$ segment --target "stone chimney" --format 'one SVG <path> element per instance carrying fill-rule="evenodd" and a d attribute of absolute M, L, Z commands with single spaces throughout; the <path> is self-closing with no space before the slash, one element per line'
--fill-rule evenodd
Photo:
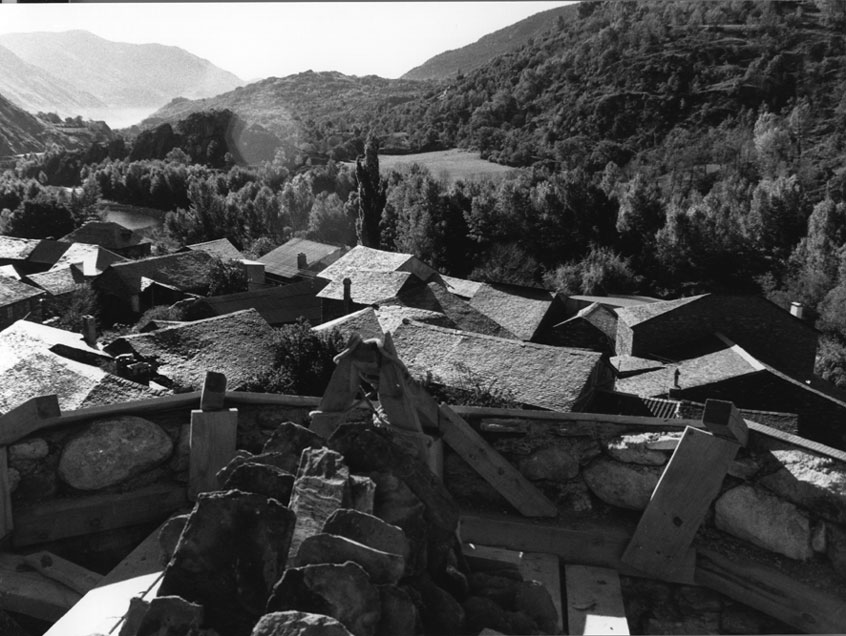
<path fill-rule="evenodd" d="M 301 252 L 297 254 L 297 268 L 300 270 L 306 269 L 308 266 L 307 255 Z"/>
<path fill-rule="evenodd" d="M 351 284 L 352 282 L 350 278 L 344 278 L 343 283 L 344 290 L 343 293 L 343 309 L 344 315 L 350 314 L 352 310 L 351 307 L 352 303 L 351 298 Z"/>
<path fill-rule="evenodd" d="M 88 346 L 96 348 L 97 344 L 97 333 L 96 322 L 93 316 L 89 315 L 84 315 L 82 318 L 82 323 L 81 334 L 84 341 Z"/>
<path fill-rule="evenodd" d="M 804 319 L 804 305 L 799 302 L 791 302 L 790 311 L 791 315 L 795 317 L 800 319 Z"/>

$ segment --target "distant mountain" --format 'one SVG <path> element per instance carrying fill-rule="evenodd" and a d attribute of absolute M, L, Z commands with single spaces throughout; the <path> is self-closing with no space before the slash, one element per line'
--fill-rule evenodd
<path fill-rule="evenodd" d="M 109 41 L 86 31 L 77 30 L 64 32 L 15 33 L 0 36 L 0 43 L 28 64 L 56 77 L 111 107 L 127 108 L 158 107 L 179 96 L 191 98 L 207 97 L 228 91 L 243 83 L 238 77 L 180 48 L 155 44 L 131 44 Z"/>
<path fill-rule="evenodd" d="M 577 5 L 568 5 L 536 14 L 507 27 L 486 35 L 474 43 L 458 49 L 447 51 L 433 57 L 403 75 L 401 79 L 412 80 L 447 79 L 456 76 L 459 72 L 466 73 L 487 64 L 495 57 L 518 49 L 533 39 L 542 35 L 555 27 L 558 20 L 571 20 L 577 17 Z"/>
<path fill-rule="evenodd" d="M 105 108 L 106 104 L 91 94 L 77 89 L 65 81 L 23 60 L 7 48 L 0 46 L 0 93 L 18 106 L 31 113 L 53 111 L 64 117 L 76 115 L 91 108 Z"/>

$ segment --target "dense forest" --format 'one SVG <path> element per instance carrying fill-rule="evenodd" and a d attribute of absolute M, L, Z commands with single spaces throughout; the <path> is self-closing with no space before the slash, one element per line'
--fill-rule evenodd
<path fill-rule="evenodd" d="M 391 98 L 387 85 L 379 89 L 379 107 L 364 98 L 336 104 L 335 115 L 324 100 L 308 119 L 298 115 L 298 138 L 281 143 L 271 130 L 229 110 L 189 112 L 180 121 L 162 122 L 123 141 L 95 144 L 85 151 L 52 150 L 20 162 L 0 179 L 0 230 L 13 234 L 43 226 L 42 236 L 55 235 L 54 228 L 28 222 L 32 210 L 61 209 L 64 223 L 78 223 L 91 214 L 97 196 L 168 211 L 158 242 L 160 251 L 225 235 L 246 252 L 257 256 L 295 235 L 336 243 L 354 243 L 362 202 L 362 179 L 350 161 L 363 154 L 366 143 L 385 152 L 401 138 L 410 150 L 462 147 L 478 150 L 488 159 L 522 168 L 510 178 L 453 182 L 417 166 L 383 173 L 378 189 L 377 243 L 381 248 L 413 253 L 445 273 L 470 278 L 541 286 L 569 293 L 641 293 L 666 298 L 706 291 L 758 292 L 781 304 L 803 301 L 825 335 L 820 371 L 846 386 L 846 318 L 846 83 L 846 2 L 831 0 L 811 2 L 732 2 L 585 2 L 569 20 L 559 19 L 546 33 L 470 72 L 441 82 L 402 82 L 402 98 Z M 255 148 L 273 159 L 247 165 Z M 72 195 L 54 193 L 58 185 L 83 187 Z"/>

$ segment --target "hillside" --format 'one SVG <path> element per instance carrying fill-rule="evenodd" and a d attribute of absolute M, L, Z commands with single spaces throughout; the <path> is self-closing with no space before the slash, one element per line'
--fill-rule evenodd
<path fill-rule="evenodd" d="M 0 36 L 0 45 L 6 47 L 25 62 L 61 79 L 80 91 L 87 92 L 110 107 L 158 107 L 179 96 L 193 98 L 210 96 L 230 90 L 243 83 L 238 77 L 180 48 L 155 44 L 131 44 L 109 41 L 85 31 L 53 32 L 7 34 Z"/>
<path fill-rule="evenodd" d="M 65 81 L 23 60 L 7 48 L 0 46 L 0 93 L 18 106 L 31 113 L 53 111 L 64 117 L 73 116 L 90 109 L 106 107 L 103 102 L 89 93 L 77 89 Z"/>
<path fill-rule="evenodd" d="M 45 149 L 45 143 L 54 137 L 51 128 L 43 122 L 20 108 L 1 95 L 0 96 L 0 157 L 31 152 L 39 152 Z"/>
<path fill-rule="evenodd" d="M 437 55 L 404 74 L 400 79 L 415 80 L 441 80 L 454 77 L 460 73 L 466 73 L 484 65 L 500 55 L 510 52 L 526 44 L 532 39 L 540 36 L 555 27 L 557 20 L 569 20 L 577 18 L 577 6 L 571 5 L 542 12 L 502 29 L 484 36 L 474 43 L 455 50 L 450 50 Z"/>
<path fill-rule="evenodd" d="M 373 75 L 364 77 L 347 76 L 337 72 L 305 72 L 282 78 L 269 78 L 211 98 L 197 100 L 175 99 L 139 124 L 143 130 L 165 123 L 175 124 L 192 113 L 208 110 L 229 110 L 238 115 L 248 126 L 259 126 L 277 137 L 281 143 L 299 146 L 309 143 L 314 151 L 343 144 L 356 133 L 354 129 L 365 121 L 361 114 L 371 114 L 421 97 L 421 84 L 417 82 L 384 79 Z"/>

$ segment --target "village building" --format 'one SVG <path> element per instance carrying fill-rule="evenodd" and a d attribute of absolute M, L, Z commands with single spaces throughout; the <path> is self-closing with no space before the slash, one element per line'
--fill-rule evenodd
<path fill-rule="evenodd" d="M 615 344 L 617 324 L 617 315 L 609 306 L 595 302 L 579 310 L 577 314 L 553 326 L 547 337 L 548 343 L 560 346 L 579 347 L 613 354 Z"/>
<path fill-rule="evenodd" d="M 187 390 L 200 388 L 207 371 L 218 371 L 226 374 L 231 389 L 236 390 L 259 373 L 270 368 L 275 360 L 272 345 L 273 330 L 257 311 L 251 309 L 206 319 L 183 323 L 144 333 L 119 337 L 106 345 L 103 350 L 114 356 L 131 354 L 137 362 L 145 362 L 151 365 L 153 380 L 169 388 Z"/>
<path fill-rule="evenodd" d="M 313 331 L 317 333 L 328 333 L 336 330 L 348 339 L 357 333 L 362 339 L 382 338 L 387 334 L 392 333 L 407 320 L 413 320 L 421 323 L 450 328 L 456 328 L 455 323 L 443 313 L 399 305 L 381 304 L 359 310 L 313 327 Z"/>
<path fill-rule="evenodd" d="M 210 285 L 210 273 L 213 257 L 202 251 L 188 251 L 133 261 L 112 264 L 92 284 L 100 293 L 104 300 L 101 304 L 101 318 L 105 325 L 118 321 L 135 321 L 141 313 L 156 305 L 170 305 L 189 296 L 206 295 Z"/>
<path fill-rule="evenodd" d="M 521 340 L 536 342 L 550 342 L 550 337 L 547 333 L 552 326 L 565 318 L 564 302 L 554 293 L 546 290 L 514 285 L 494 284 L 485 283 L 481 285 L 469 301 L 471 306 L 497 322 Z"/>
<path fill-rule="evenodd" d="M 393 343 L 400 358 L 414 377 L 423 381 L 429 376 L 435 383 L 459 389 L 470 389 L 474 386 L 481 386 L 505 395 L 515 402 L 533 407 L 567 412 L 582 410 L 589 404 L 595 390 L 599 388 L 611 389 L 614 385 L 613 375 L 602 354 L 576 349 L 569 349 L 488 336 L 411 321 L 405 321 L 393 330 Z"/>
<path fill-rule="evenodd" d="M 240 261 L 244 259 L 243 254 L 226 238 L 219 239 L 193 244 L 185 246 L 188 250 L 205 252 L 211 256 L 218 258 L 225 262 L 231 260 Z"/>
<path fill-rule="evenodd" d="M 89 221 L 62 238 L 63 241 L 98 245 L 112 252 L 127 258 L 134 259 L 144 258 L 150 255 L 152 244 L 142 233 L 125 227 L 117 223 L 109 221 Z"/>
<path fill-rule="evenodd" d="M 293 238 L 257 259 L 264 264 L 268 280 L 284 283 L 292 282 L 306 278 L 310 279 L 344 255 L 351 248 L 300 238 Z"/>
<path fill-rule="evenodd" d="M 41 314 L 40 300 L 46 295 L 43 290 L 10 277 L 0 276 L 0 329 L 5 328 L 20 319 L 28 317 L 40 320 Z"/>

